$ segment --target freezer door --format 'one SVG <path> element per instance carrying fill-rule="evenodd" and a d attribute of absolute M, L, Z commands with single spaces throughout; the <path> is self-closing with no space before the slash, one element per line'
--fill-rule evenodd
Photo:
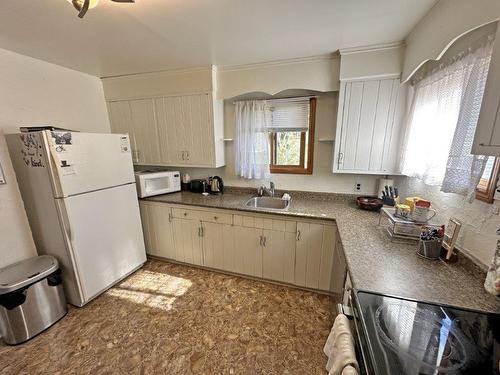
<path fill-rule="evenodd" d="M 128 135 L 87 133 L 56 131 L 44 131 L 49 157 L 52 163 L 57 186 L 55 196 L 57 198 L 66 197 L 134 182 L 134 176 Z"/>
<path fill-rule="evenodd" d="M 65 222 L 75 261 L 77 276 L 82 287 L 85 303 L 143 264 L 146 260 L 144 241 L 136 192 L 134 183 L 121 186 L 79 195 L 61 199 L 66 215 Z"/>

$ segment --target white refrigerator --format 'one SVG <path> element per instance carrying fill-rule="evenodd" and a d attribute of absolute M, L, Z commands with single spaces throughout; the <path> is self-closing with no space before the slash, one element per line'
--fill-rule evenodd
<path fill-rule="evenodd" d="M 145 249 L 133 170 L 130 145 L 128 135 L 83 133 L 77 132 L 44 130 L 36 132 L 7 135 L 8 146 L 35 242 L 39 254 L 51 254 L 57 258 L 61 266 L 67 300 L 75 306 L 82 306 L 122 279 L 142 266 L 146 260 Z"/>

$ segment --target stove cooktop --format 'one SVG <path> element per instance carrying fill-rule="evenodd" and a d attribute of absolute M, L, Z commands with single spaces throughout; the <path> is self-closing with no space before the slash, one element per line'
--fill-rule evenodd
<path fill-rule="evenodd" d="M 500 314 L 491 314 L 418 302 L 359 291 L 356 296 L 357 305 L 363 326 L 363 330 L 372 371 L 376 374 L 402 374 L 434 374 L 476 374 L 486 375 L 491 374 L 500 375 Z"/>

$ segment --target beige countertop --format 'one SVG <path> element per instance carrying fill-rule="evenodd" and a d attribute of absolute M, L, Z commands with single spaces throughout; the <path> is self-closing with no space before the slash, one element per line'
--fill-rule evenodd
<path fill-rule="evenodd" d="M 175 204 L 207 207 L 284 215 L 288 216 L 332 220 L 337 224 L 352 282 L 355 289 L 408 298 L 427 302 L 443 304 L 484 311 L 500 312 L 500 299 L 489 294 L 483 289 L 484 273 L 465 256 L 460 256 L 460 262 L 453 264 L 447 264 L 441 261 L 431 261 L 420 258 L 415 254 L 417 243 L 404 243 L 392 242 L 383 228 L 378 226 L 379 213 L 358 209 L 353 201 L 334 195 L 292 192 L 292 201 L 287 211 L 277 211 L 262 209 L 254 209 L 244 206 L 245 202 L 254 195 L 249 191 L 232 189 L 223 195 L 206 196 L 188 192 L 173 193 L 147 198 L 147 200 Z"/>

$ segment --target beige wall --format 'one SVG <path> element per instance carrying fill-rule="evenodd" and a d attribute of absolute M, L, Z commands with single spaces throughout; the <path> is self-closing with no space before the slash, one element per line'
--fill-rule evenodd
<path fill-rule="evenodd" d="M 216 90 L 215 73 L 215 69 L 211 66 L 197 69 L 165 71 L 104 78 L 102 80 L 106 100 L 114 100 L 133 99 L 166 95 L 177 95 L 210 92 Z"/>
<path fill-rule="evenodd" d="M 432 201 L 432 206 L 438 213 L 437 219 L 446 224 L 451 216 L 460 220 L 463 225 L 456 245 L 466 251 L 473 257 L 484 265 L 490 265 L 496 246 L 496 241 L 500 238 L 496 234 L 496 230 L 500 228 L 500 216 L 494 213 L 495 209 L 494 205 L 485 203 L 479 200 L 469 203 L 460 195 L 449 193 L 441 193 L 440 187 L 424 185 L 420 180 L 413 178 L 396 178 L 398 184 L 400 188 L 400 193 L 402 197 L 413 196 L 421 196 Z"/>
<path fill-rule="evenodd" d="M 4 136 L 0 129 L 0 161 L 7 183 L 0 186 L 0 268 L 7 265 L 28 257 L 36 255 L 36 251 L 31 234 L 27 218 L 25 214 L 23 204 L 12 166 Z"/>
<path fill-rule="evenodd" d="M 340 86 L 339 80 L 340 58 L 336 55 L 300 59 L 232 67 L 220 67 L 217 72 L 217 97 L 226 99 L 253 92 L 262 92 L 271 95 L 287 90 L 299 89 L 324 92 L 338 91 Z"/>
<path fill-rule="evenodd" d="M 340 80 L 364 79 L 376 77 L 380 78 L 387 77 L 400 77 L 403 62 L 404 46 L 398 42 L 394 44 L 352 49 L 346 49 L 340 50 L 341 57 L 340 74 Z"/>
<path fill-rule="evenodd" d="M 36 254 L 35 246 L 33 242 L 18 187 L 7 150 L 3 133 L 16 133 L 20 125 L 51 125 L 84 131 L 97 132 L 110 132 L 109 123 L 101 83 L 98 78 L 34 59 L 5 50 L 0 49 L 0 161 L 6 174 L 7 185 L 0 185 L 0 267 Z"/>
<path fill-rule="evenodd" d="M 496 0 L 440 0 L 416 26 L 406 39 L 406 50 L 402 76 L 402 80 L 406 81 L 421 64 L 430 59 L 439 59 L 441 55 L 452 42 L 463 34 L 473 29 L 482 25 L 499 19 L 500 15 L 500 1 Z"/>

